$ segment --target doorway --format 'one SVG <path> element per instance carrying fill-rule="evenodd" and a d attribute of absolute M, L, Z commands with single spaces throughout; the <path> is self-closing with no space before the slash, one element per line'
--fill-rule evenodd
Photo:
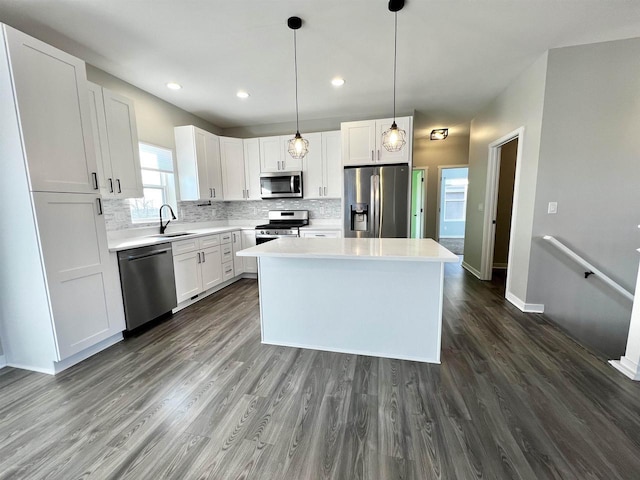
<path fill-rule="evenodd" d="M 466 222 L 466 216 L 468 189 L 468 165 L 457 165 L 455 166 L 440 166 L 439 169 L 437 234 L 438 242 L 446 248 L 457 255 L 464 255 L 464 241 Z"/>
<path fill-rule="evenodd" d="M 417 168 L 412 170 L 411 211 L 411 227 L 410 238 L 424 238 L 425 224 L 425 217 L 426 207 L 425 203 L 426 195 L 426 186 L 427 168 Z"/>
<path fill-rule="evenodd" d="M 508 257 L 510 238 L 516 163 L 517 156 L 518 138 L 515 138 L 506 143 L 499 148 L 499 158 L 498 189 L 495 222 L 495 236 L 492 266 L 492 276 L 498 274 L 505 275 L 508 264 Z"/>

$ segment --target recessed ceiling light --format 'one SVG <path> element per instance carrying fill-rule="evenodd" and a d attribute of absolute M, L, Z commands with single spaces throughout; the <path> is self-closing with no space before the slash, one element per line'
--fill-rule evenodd
<path fill-rule="evenodd" d="M 337 77 L 333 79 L 332 78 L 331 83 L 332 85 L 338 87 L 344 85 L 345 81 L 344 79 Z"/>
<path fill-rule="evenodd" d="M 244 91 L 238 91 L 237 93 L 237 97 L 240 98 L 244 99 L 249 97 L 250 96 L 248 92 Z"/>
<path fill-rule="evenodd" d="M 165 85 L 170 89 L 174 90 L 178 90 L 182 88 L 183 87 L 179 84 L 175 82 L 170 82 Z"/>

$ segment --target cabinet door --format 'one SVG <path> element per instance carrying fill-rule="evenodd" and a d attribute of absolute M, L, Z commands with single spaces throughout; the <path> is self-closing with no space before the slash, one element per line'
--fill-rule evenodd
<path fill-rule="evenodd" d="M 251 139 L 243 139 L 244 150 L 245 172 L 245 178 L 246 198 L 249 200 L 261 200 L 260 191 L 260 171 L 261 173 L 259 140 L 258 138 Z"/>
<path fill-rule="evenodd" d="M 33 196 L 50 298 L 58 358 L 61 360 L 81 351 L 125 329 L 124 314 L 119 289 L 119 279 L 116 265 L 110 261 L 104 219 L 101 213 L 101 200 L 98 195 L 87 195 L 35 192 Z"/>
<path fill-rule="evenodd" d="M 108 138 L 108 142 L 114 181 L 115 195 L 120 198 L 139 198 L 144 196 L 141 175 L 137 129 L 134 106 L 132 100 L 103 88 L 104 108 Z"/>
<path fill-rule="evenodd" d="M 324 171 L 324 165 L 322 151 L 322 136 L 319 132 L 306 135 L 309 142 L 309 152 L 305 157 L 303 163 L 303 191 L 305 199 L 315 199 L 324 198 L 325 194 Z"/>
<path fill-rule="evenodd" d="M 201 264 L 201 256 L 200 252 L 193 251 L 184 254 L 174 255 L 173 260 L 177 299 L 178 304 L 187 300 L 203 291 L 202 287 Z"/>
<path fill-rule="evenodd" d="M 4 29 L 11 61 L 11 68 L 25 151 L 28 164 L 31 191 L 93 193 L 98 190 L 95 152 L 92 137 L 92 129 L 85 66 L 84 62 L 76 58 L 5 25 Z"/>
<path fill-rule="evenodd" d="M 223 194 L 223 188 L 221 162 L 220 147 L 220 140 L 218 136 L 209 133 L 205 137 L 206 159 L 206 163 L 208 183 L 208 192 L 202 192 L 200 193 L 205 193 L 204 198 L 206 198 L 206 193 L 208 193 L 211 200 L 217 201 L 221 201 L 224 199 Z"/>
<path fill-rule="evenodd" d="M 292 158 L 288 151 L 288 146 L 289 142 L 295 135 L 289 135 L 287 136 L 281 136 L 280 139 L 282 147 L 282 154 L 281 171 L 302 171 L 303 165 L 303 159 L 296 159 Z M 310 142 L 309 148 L 312 149 L 312 142 L 311 137 L 315 134 L 306 134 L 302 137 Z"/>
<path fill-rule="evenodd" d="M 272 137 L 265 137 L 259 138 L 260 172 L 276 172 L 286 170 L 282 167 L 283 157 L 283 148 L 280 136 L 274 136 Z"/>
<path fill-rule="evenodd" d="M 202 250 L 201 255 L 202 289 L 205 291 L 222 283 L 223 274 L 221 256 L 221 246 L 215 246 Z"/>
<path fill-rule="evenodd" d="M 376 134 L 378 144 L 376 154 L 376 163 L 386 164 L 401 163 L 410 163 L 412 146 L 412 121 L 411 117 L 397 117 L 396 122 L 399 129 L 405 130 L 406 134 L 406 144 L 399 152 L 388 152 L 382 145 L 382 136 L 383 132 L 390 128 L 393 122 L 392 118 L 380 120 L 376 121 Z"/>
<path fill-rule="evenodd" d="M 346 122 L 341 124 L 342 140 L 342 157 L 343 165 L 347 166 L 354 165 L 366 165 L 374 163 L 374 156 L 377 148 L 376 135 L 376 125 L 375 121 L 360 121 L 358 122 Z"/>
<path fill-rule="evenodd" d="M 103 198 L 109 198 L 114 196 L 114 187 L 110 156 L 108 144 L 106 122 L 104 114 L 104 105 L 102 92 L 102 88 L 98 85 L 88 82 L 89 103 L 90 107 L 93 139 L 96 154 L 96 158 L 98 173 L 98 183 L 100 187 L 100 192 Z"/>
<path fill-rule="evenodd" d="M 324 171 L 324 188 L 323 192 L 325 198 L 342 198 L 343 176 L 343 170 L 341 158 L 341 131 L 334 131 L 332 132 L 322 132 L 322 152 Z"/>
<path fill-rule="evenodd" d="M 235 200 L 242 200 L 246 199 L 244 160 L 244 149 L 242 139 L 226 137 L 220 137 L 220 149 L 222 165 L 224 200 L 228 201 Z"/>
<path fill-rule="evenodd" d="M 244 266 L 243 257 L 239 257 L 235 254 L 242 249 L 242 235 L 241 231 L 233 231 L 232 234 L 232 250 L 234 266 L 234 272 L 236 276 L 241 275 L 244 271 Z"/>
<path fill-rule="evenodd" d="M 256 245 L 255 231 L 247 230 L 242 230 L 242 243 L 243 249 L 245 249 Z M 256 257 L 242 257 L 243 261 L 243 269 L 245 273 L 258 273 L 257 261 Z"/>

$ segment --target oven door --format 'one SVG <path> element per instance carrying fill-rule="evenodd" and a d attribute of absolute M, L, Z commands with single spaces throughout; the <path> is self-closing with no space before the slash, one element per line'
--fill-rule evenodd
<path fill-rule="evenodd" d="M 261 198 L 265 199 L 276 198 L 303 198 L 302 172 L 279 172 L 277 173 L 262 173 L 260 177 L 261 194 Z"/>

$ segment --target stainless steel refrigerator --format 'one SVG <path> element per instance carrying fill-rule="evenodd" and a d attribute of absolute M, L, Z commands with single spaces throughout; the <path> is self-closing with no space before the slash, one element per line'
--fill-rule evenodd
<path fill-rule="evenodd" d="M 366 167 L 347 167 L 344 171 L 344 237 L 369 238 L 407 238 L 409 230 L 410 170 L 407 164 L 401 165 Z"/>

